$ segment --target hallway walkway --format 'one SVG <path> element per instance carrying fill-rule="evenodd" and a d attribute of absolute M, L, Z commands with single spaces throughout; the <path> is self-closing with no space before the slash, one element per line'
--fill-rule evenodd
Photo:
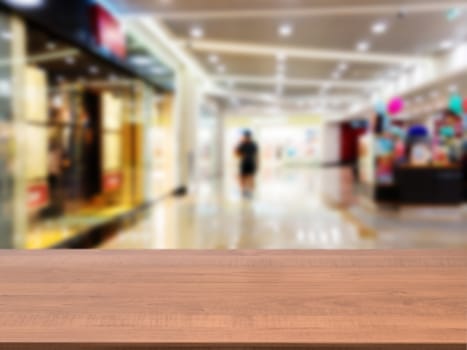
<path fill-rule="evenodd" d="M 182 199 L 170 199 L 155 207 L 148 218 L 104 244 L 103 249 L 312 249 L 439 248 L 467 248 L 467 235 L 462 232 L 462 220 L 436 223 L 408 218 L 392 213 L 371 212 L 359 206 L 353 197 L 352 176 L 349 169 L 330 168 L 326 169 L 292 169 L 263 172 L 256 196 L 251 200 L 243 199 L 239 194 L 234 177 L 221 184 L 207 182 L 199 183 L 192 195 Z"/>

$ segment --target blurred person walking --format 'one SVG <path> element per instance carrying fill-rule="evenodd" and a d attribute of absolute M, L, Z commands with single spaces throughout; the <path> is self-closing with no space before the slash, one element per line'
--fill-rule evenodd
<path fill-rule="evenodd" d="M 239 180 L 241 189 L 244 196 L 248 198 L 252 196 L 255 188 L 255 178 L 259 165 L 258 155 L 259 153 L 259 148 L 257 144 L 253 139 L 253 135 L 251 131 L 247 130 L 243 134 L 242 140 L 236 149 L 236 155 L 240 158 L 239 167 Z"/>

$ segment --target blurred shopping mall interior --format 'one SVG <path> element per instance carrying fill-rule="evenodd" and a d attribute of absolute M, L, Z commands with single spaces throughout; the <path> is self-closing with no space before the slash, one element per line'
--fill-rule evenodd
<path fill-rule="evenodd" d="M 88 248 L 121 249 L 390 249 L 467 248 L 467 2 L 444 0 L 207 0 L 0 0 L 0 249 Z M 257 146 L 255 188 L 245 194 L 239 180 L 243 153 L 238 148 L 248 130 Z"/>

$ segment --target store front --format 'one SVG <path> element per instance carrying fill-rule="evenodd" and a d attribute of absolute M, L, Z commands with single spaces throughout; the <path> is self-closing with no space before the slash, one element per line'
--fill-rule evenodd
<path fill-rule="evenodd" d="M 466 131 L 465 116 L 467 112 L 461 96 L 466 87 L 466 78 L 461 76 L 456 83 L 452 82 L 439 87 L 431 87 L 431 91 L 426 99 L 420 95 L 407 97 L 407 101 L 413 101 L 400 116 L 390 116 L 378 113 L 372 117 L 372 131 L 361 137 L 359 150 L 360 154 L 359 161 L 362 194 L 373 202 L 380 204 L 393 204 L 399 207 L 408 206 L 458 206 L 465 202 L 466 167 Z M 449 92 L 454 87 L 458 90 Z"/>
<path fill-rule="evenodd" d="M 152 197 L 145 191 L 149 183 L 146 173 L 152 171 L 153 163 L 146 153 L 148 133 L 158 116 L 158 95 L 169 89 L 173 73 L 138 45 L 137 39 L 124 32 L 117 22 L 105 8 L 90 2 L 81 2 L 82 7 L 76 14 L 74 25 L 81 25 L 80 34 L 94 35 L 88 48 L 72 36 L 77 33 L 68 27 L 61 28 L 69 31 L 67 35 L 55 35 L 54 27 L 48 27 L 35 20 L 35 13 L 10 12 L 8 7 L 0 12 L 1 37 L 0 44 L 3 64 L 0 69 L 1 129 L 0 137 L 1 227 L 0 247 L 43 248 L 55 246 L 111 219 L 148 203 Z M 58 7 L 41 9 L 42 20 L 57 12 Z M 111 41 L 107 36 L 110 25 L 113 34 Z M 93 16 L 83 17 L 83 8 Z M 143 74 L 143 69 L 152 70 L 152 74 Z M 146 64 L 141 64 L 143 56 Z"/>

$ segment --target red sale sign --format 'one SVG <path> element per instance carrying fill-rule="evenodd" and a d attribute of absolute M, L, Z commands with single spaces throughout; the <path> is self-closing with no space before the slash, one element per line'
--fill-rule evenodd
<path fill-rule="evenodd" d="M 94 35 L 99 45 L 108 50 L 117 56 L 123 59 L 126 57 L 126 38 L 121 26 L 117 19 L 107 10 L 99 4 L 94 4 L 91 9 Z"/>
<path fill-rule="evenodd" d="M 43 207 L 47 205 L 49 200 L 49 192 L 47 184 L 43 183 L 39 183 L 41 184 L 37 184 L 29 186 L 27 190 L 27 205 L 29 209 L 37 209 Z"/>

